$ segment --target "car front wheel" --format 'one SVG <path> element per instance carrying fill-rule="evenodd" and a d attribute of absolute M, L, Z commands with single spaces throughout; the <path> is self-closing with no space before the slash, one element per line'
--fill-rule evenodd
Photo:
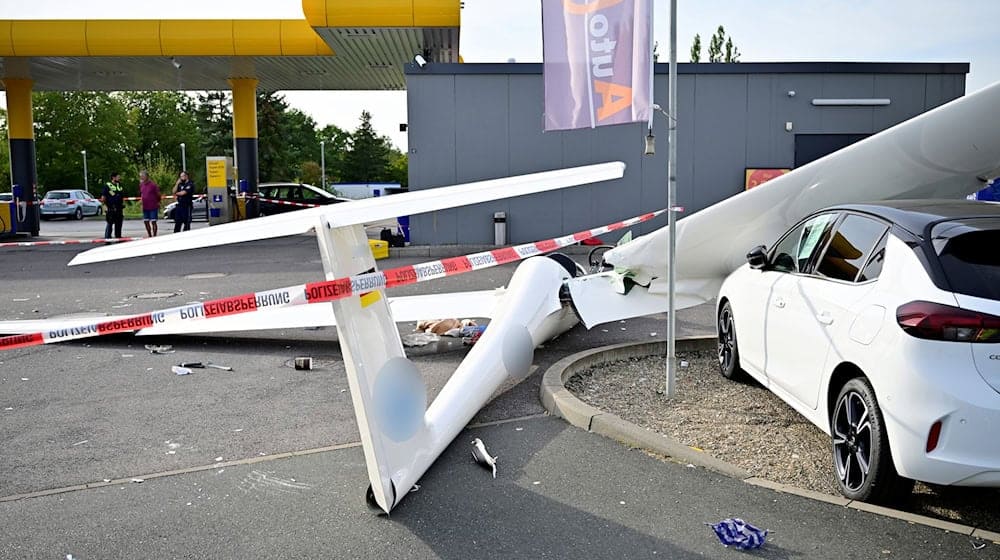
<path fill-rule="evenodd" d="M 912 492 L 914 481 L 901 477 L 896 471 L 891 455 L 882 415 L 873 390 L 866 379 L 858 377 L 847 382 L 838 394 L 831 419 L 831 428 L 834 464 L 841 493 L 849 498 L 867 502 L 888 504 L 900 501 Z"/>
<path fill-rule="evenodd" d="M 83 209 L 78 207 L 75 211 L 74 216 L 75 220 L 82 220 L 83 218 Z"/>
<path fill-rule="evenodd" d="M 725 378 L 739 380 L 744 374 L 739 365 L 739 353 L 736 335 L 734 317 L 730 303 L 726 301 L 719 312 L 717 329 L 718 333 L 718 356 L 720 372 Z"/>

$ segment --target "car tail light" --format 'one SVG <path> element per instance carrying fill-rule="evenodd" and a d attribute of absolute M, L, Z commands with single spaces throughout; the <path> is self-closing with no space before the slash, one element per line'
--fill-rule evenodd
<path fill-rule="evenodd" d="M 932 425 L 928 434 L 926 446 L 926 452 L 929 453 L 935 450 L 939 442 L 942 426 L 942 422 L 939 420 Z"/>
<path fill-rule="evenodd" d="M 76 203 L 76 200 L 72 199 L 70 199 L 66 201 L 67 206 L 68 205 L 72 205 Z"/>
<path fill-rule="evenodd" d="M 1000 317 L 988 314 L 926 301 L 915 301 L 900 306 L 896 311 L 897 322 L 904 331 L 914 337 L 933 340 L 984 343 L 1000 343 Z"/>

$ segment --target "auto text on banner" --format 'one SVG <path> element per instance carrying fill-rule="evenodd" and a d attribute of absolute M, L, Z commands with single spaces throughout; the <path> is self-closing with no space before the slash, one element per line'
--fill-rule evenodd
<path fill-rule="evenodd" d="M 651 108 L 652 52 L 652 0 L 542 0 L 545 131 L 564 130 L 637 122 L 648 122 Z"/>

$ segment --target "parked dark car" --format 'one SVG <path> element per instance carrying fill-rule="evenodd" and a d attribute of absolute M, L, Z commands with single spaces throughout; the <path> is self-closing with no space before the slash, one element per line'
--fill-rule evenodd
<path fill-rule="evenodd" d="M 307 207 L 302 205 L 324 205 L 351 201 L 350 199 L 338 197 L 318 187 L 309 184 L 289 183 L 263 183 L 259 185 L 260 206 L 260 215 L 264 216 L 297 210 Z"/>
<path fill-rule="evenodd" d="M 338 197 L 318 187 L 308 184 L 285 182 L 261 183 L 258 188 L 259 196 L 259 210 L 261 217 L 301 209 L 310 206 L 347 202 L 351 199 Z M 203 196 L 195 199 L 192 220 L 207 220 L 208 212 L 208 196 Z M 165 207 L 163 213 L 163 219 L 172 220 L 176 202 L 172 202 Z"/>

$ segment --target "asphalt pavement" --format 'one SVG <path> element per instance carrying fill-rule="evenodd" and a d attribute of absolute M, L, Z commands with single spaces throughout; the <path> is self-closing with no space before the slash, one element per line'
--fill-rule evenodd
<path fill-rule="evenodd" d="M 660 315 L 587 331 L 580 326 L 535 351 L 536 372 L 489 403 L 426 473 L 417 488 L 388 517 L 375 515 L 364 503 L 367 478 L 335 329 L 274 330 L 234 335 L 140 338 L 122 335 L 0 352 L 0 558 L 439 558 L 724 558 L 747 554 L 722 547 L 706 523 L 737 516 L 771 531 L 765 547 L 751 554 L 765 558 L 1000 558 L 1000 548 L 960 535 L 758 487 L 699 468 L 661 460 L 545 415 L 537 396 L 542 373 L 559 360 L 582 350 L 614 343 L 663 339 L 666 319 Z M 0 319 L 44 318 L 82 313 L 135 313 L 323 278 L 314 238 L 301 236 L 72 268 L 65 267 L 80 245 L 4 249 Z M 392 290 L 390 296 L 481 289 L 505 285 L 515 266 L 510 265 Z M 433 397 L 466 353 L 459 344 L 411 350 Z M 678 313 L 679 335 L 712 333 L 712 308 L 705 306 Z M 470 440 L 479 436 L 499 459 L 496 479 L 472 461 Z M 171 373 L 170 366 L 183 361 L 213 362 L 233 367 L 233 372 L 205 369 L 184 377 Z M 59 237 L 47 225 L 103 229 L 103 222 L 44 222 L 42 236 Z M 295 371 L 291 360 L 304 354 L 315 358 L 315 370 Z M 421 262 L 421 257 L 399 256 L 378 262 L 385 268 Z M 175 354 L 149 354 L 143 344 L 173 344 Z M 129 221 L 124 235 L 142 231 L 141 222 Z"/>

